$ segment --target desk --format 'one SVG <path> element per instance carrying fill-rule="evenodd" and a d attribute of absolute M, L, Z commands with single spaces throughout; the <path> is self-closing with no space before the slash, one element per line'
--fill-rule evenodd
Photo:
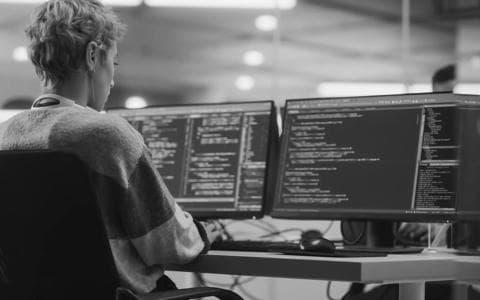
<path fill-rule="evenodd" d="M 480 282 L 480 256 L 459 256 L 454 259 L 458 270 L 456 279 L 461 280 L 476 282 Z"/>
<path fill-rule="evenodd" d="M 232 251 L 210 251 L 207 255 L 202 255 L 193 262 L 183 266 L 175 265 L 168 265 L 166 270 L 175 271 L 209 273 L 239 275 L 309 279 L 371 283 L 400 283 L 400 300 L 424 299 L 425 291 L 425 281 L 434 281 L 479 278 L 478 268 L 480 264 L 476 264 L 478 257 L 461 257 L 445 254 L 426 254 L 390 255 L 386 257 L 371 257 L 341 258 L 283 255 L 274 253 L 243 252 Z"/>

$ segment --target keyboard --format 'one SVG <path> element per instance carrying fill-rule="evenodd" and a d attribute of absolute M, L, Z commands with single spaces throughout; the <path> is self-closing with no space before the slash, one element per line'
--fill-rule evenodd
<path fill-rule="evenodd" d="M 336 251 L 340 251 L 339 250 L 347 252 L 348 251 L 355 252 L 367 252 L 375 253 L 398 254 L 411 254 L 420 253 L 425 249 L 422 247 L 377 247 L 355 246 L 344 246 L 342 247 L 337 249 Z"/>
<path fill-rule="evenodd" d="M 368 249 L 364 249 L 365 251 L 356 248 L 352 249 L 337 248 L 333 253 L 313 251 L 308 251 L 300 249 L 300 245 L 299 242 L 287 241 L 276 241 L 254 240 L 226 240 L 222 241 L 216 241 L 211 244 L 211 250 L 234 251 L 266 252 L 274 252 L 292 255 L 313 256 L 338 257 L 381 257 L 386 256 L 389 252 L 381 251 L 368 251 Z"/>
<path fill-rule="evenodd" d="M 213 250 L 239 251 L 264 252 L 274 252 L 284 250 L 300 250 L 299 242 L 285 241 L 277 241 L 255 240 L 225 240 L 223 241 L 216 241 L 212 243 L 210 249 Z"/>

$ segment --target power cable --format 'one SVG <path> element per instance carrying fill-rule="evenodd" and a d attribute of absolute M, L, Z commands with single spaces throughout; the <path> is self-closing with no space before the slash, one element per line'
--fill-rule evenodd
<path fill-rule="evenodd" d="M 335 221 L 330 221 L 329 225 L 322 231 L 321 232 L 323 236 L 327 234 L 333 226 L 334 222 Z"/>
<path fill-rule="evenodd" d="M 248 291 L 247 291 L 245 287 L 242 286 L 244 285 L 239 285 L 238 288 L 238 290 L 242 292 L 242 294 L 246 296 L 248 298 L 252 300 L 261 300 L 261 299 L 255 296 Z"/>
<path fill-rule="evenodd" d="M 328 299 L 329 300 L 341 300 L 341 298 L 334 298 L 331 294 L 331 289 L 332 281 L 328 281 L 327 283 L 326 290 L 326 295 Z"/>
<path fill-rule="evenodd" d="M 194 273 L 194 276 L 201 286 L 216 286 L 230 289 L 231 290 L 237 289 L 241 291 L 246 297 L 251 299 L 252 300 L 260 300 L 260 299 L 256 297 L 247 290 L 246 289 L 243 285 L 248 283 L 256 279 L 256 277 L 248 277 L 242 280 L 241 280 L 243 276 L 232 276 L 233 281 L 230 283 L 222 283 L 209 280 L 206 280 L 202 274 L 198 273 Z"/>
<path fill-rule="evenodd" d="M 366 221 L 363 222 L 363 226 L 362 230 L 358 236 L 353 240 L 349 240 L 348 237 L 352 235 L 353 235 L 354 230 L 350 221 L 342 221 L 341 224 L 340 228 L 343 239 L 343 242 L 348 245 L 356 245 L 362 240 L 366 233 L 366 229 L 367 225 Z M 348 224 L 350 235 L 346 234 L 344 227 L 345 226 L 347 226 Z"/>

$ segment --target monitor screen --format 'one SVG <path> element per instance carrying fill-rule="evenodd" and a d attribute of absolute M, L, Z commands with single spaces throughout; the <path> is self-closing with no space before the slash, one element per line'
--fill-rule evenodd
<path fill-rule="evenodd" d="M 325 99 L 310 99 L 288 100 L 286 104 L 277 186 L 271 215 L 275 217 L 311 219 L 377 219 L 423 221 L 434 220 L 452 220 L 456 217 L 457 181 L 459 162 L 459 144 L 457 114 L 457 104 L 464 96 L 443 93 Z"/>
<path fill-rule="evenodd" d="M 275 119 L 273 102 L 259 102 L 168 106 L 137 109 L 115 109 L 108 112 L 118 114 L 132 124 L 143 136 L 147 147 L 151 150 L 153 161 L 168 188 L 180 206 L 198 218 L 246 218 L 262 216 L 266 197 L 267 164 L 272 143 L 275 137 Z"/>
<path fill-rule="evenodd" d="M 457 219 L 460 221 L 480 221 L 480 180 L 479 176 L 480 170 L 480 155 L 479 151 L 480 147 L 480 97 L 477 96 L 477 101 L 470 101 L 459 106 L 458 110 L 462 126 L 460 132 L 460 140 L 462 146 L 460 150 L 460 167 L 461 171 L 459 175 L 457 209 Z"/>

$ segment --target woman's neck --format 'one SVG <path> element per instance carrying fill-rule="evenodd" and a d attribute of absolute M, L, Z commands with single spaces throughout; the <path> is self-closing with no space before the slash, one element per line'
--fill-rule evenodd
<path fill-rule="evenodd" d="M 47 86 L 42 89 L 42 94 L 56 94 L 74 101 L 77 104 L 84 107 L 87 105 L 88 95 L 87 87 L 85 85 L 85 81 L 80 79 L 75 76 L 71 76 L 73 77 L 59 85 L 54 87 L 52 86 Z"/>

